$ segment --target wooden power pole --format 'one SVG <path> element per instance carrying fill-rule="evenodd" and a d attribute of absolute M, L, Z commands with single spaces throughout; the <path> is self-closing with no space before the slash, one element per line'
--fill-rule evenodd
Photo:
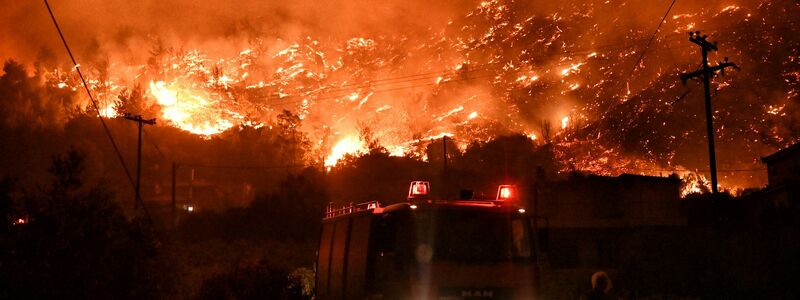
<path fill-rule="evenodd" d="M 174 229 L 176 226 L 176 178 L 177 172 L 179 165 L 177 162 L 172 162 L 171 183 L 171 225 Z"/>
<path fill-rule="evenodd" d="M 140 192 L 141 158 L 142 133 L 142 129 L 144 124 L 155 125 L 155 119 L 143 119 L 140 114 L 135 116 L 126 113 L 124 117 L 125 119 L 133 121 L 137 123 L 138 127 L 138 134 L 137 157 L 137 163 L 135 195 L 135 202 L 134 209 L 138 210 L 139 206 L 142 202 Z"/>
<path fill-rule="evenodd" d="M 446 135 L 442 137 L 443 145 L 443 172 L 446 173 L 447 171 L 448 166 L 447 163 L 447 137 Z"/>
<path fill-rule="evenodd" d="M 441 191 L 440 195 L 442 198 L 446 198 L 446 192 L 449 187 L 448 167 L 447 146 L 447 135 L 442 136 L 443 150 L 443 161 L 442 178 L 442 182 L 440 191 Z"/>
<path fill-rule="evenodd" d="M 707 133 L 709 152 L 710 169 L 712 185 L 712 194 L 718 194 L 718 186 L 714 138 L 713 113 L 711 102 L 710 83 L 711 78 L 715 76 L 717 71 L 721 71 L 723 75 L 726 67 L 732 67 L 738 70 L 739 68 L 736 64 L 729 62 L 727 57 L 716 66 L 709 66 L 708 61 L 708 53 L 712 51 L 718 51 L 716 42 L 711 43 L 706 40 L 707 35 L 700 35 L 700 31 L 689 32 L 690 37 L 690 41 L 700 46 L 702 51 L 702 63 L 699 70 L 692 72 L 679 74 L 684 86 L 689 78 L 701 77 L 703 81 L 705 93 L 705 103 L 706 117 Z"/>

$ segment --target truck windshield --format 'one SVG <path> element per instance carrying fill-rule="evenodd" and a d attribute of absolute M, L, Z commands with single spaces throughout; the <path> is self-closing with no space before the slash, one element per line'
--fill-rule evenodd
<path fill-rule="evenodd" d="M 417 248 L 414 253 L 418 261 L 443 261 L 465 263 L 478 263 L 528 259 L 531 255 L 530 231 L 525 218 L 509 213 L 488 212 L 480 210 L 446 210 L 421 211 L 414 214 L 417 239 Z"/>

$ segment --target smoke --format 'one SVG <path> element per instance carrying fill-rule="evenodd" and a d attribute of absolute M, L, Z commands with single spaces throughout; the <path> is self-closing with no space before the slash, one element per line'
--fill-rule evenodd
<path fill-rule="evenodd" d="M 332 39 L 355 36 L 384 34 L 401 31 L 407 33 L 421 32 L 430 27 L 439 27 L 468 3 L 457 1 L 392 1 L 257 1 L 193 1 L 187 0 L 165 1 L 66 1 L 52 0 L 50 4 L 64 32 L 80 60 L 84 61 L 96 55 L 124 53 L 135 59 L 147 54 L 150 39 L 157 38 L 181 47 L 205 49 L 213 54 L 223 54 L 229 49 L 235 49 L 250 38 L 289 39 L 311 35 Z M 51 49 L 63 61 L 62 48 L 43 1 L 12 1 L 4 4 L 0 17 L 0 33 L 3 37 L 0 47 L 5 56 L 31 62 L 39 49 Z"/>
<path fill-rule="evenodd" d="M 544 137 L 543 123 L 555 124 L 549 134 L 566 166 L 605 174 L 636 173 L 657 174 L 676 169 L 706 169 L 702 88 L 681 86 L 676 74 L 695 69 L 699 59 L 696 46 L 687 41 L 686 30 L 703 30 L 720 42 L 720 53 L 711 55 L 712 62 L 728 56 L 745 69 L 714 80 L 720 169 L 760 169 L 757 158 L 798 140 L 797 74 L 798 36 L 791 16 L 797 15 L 799 5 L 791 1 L 718 1 L 676 4 L 649 49 L 640 55 L 670 2 L 582 1 L 540 2 L 494 1 L 393 2 L 351 1 L 292 3 L 257 1 L 200 3 L 182 0 L 178 1 L 51 2 L 64 31 L 87 74 L 104 108 L 111 108 L 123 91 L 142 87 L 140 102 L 156 117 L 181 128 L 211 126 L 197 132 L 212 132 L 247 124 L 267 127 L 284 108 L 294 112 L 302 119 L 302 127 L 321 156 L 339 140 L 369 128 L 376 139 L 394 153 L 402 153 L 423 139 L 449 134 L 462 145 L 508 133 Z M 78 86 L 42 2 L 11 3 L 1 14 L 2 54 L 34 66 L 45 86 Z M 153 92 L 154 85 L 163 88 L 162 95 L 203 104 L 200 110 L 169 106 Z M 763 185 L 764 175 L 732 174 L 722 181 L 732 185 Z M 88 103 L 76 92 L 69 93 L 80 108 Z M 566 117 L 569 126 L 559 126 Z"/>

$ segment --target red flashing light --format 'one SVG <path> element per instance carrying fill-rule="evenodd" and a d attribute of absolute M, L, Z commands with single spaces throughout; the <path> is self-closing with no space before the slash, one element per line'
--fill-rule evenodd
<path fill-rule="evenodd" d="M 516 196 L 516 187 L 513 185 L 500 185 L 498 189 L 497 197 L 496 200 L 501 201 L 514 199 Z"/>
<path fill-rule="evenodd" d="M 409 188 L 408 198 L 420 198 L 428 196 L 430 189 L 430 185 L 428 181 L 412 181 Z"/>

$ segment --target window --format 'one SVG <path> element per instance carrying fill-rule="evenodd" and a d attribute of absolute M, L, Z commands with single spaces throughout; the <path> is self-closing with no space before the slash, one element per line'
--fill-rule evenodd
<path fill-rule="evenodd" d="M 488 213 L 484 211 L 442 210 L 440 211 L 422 212 L 415 215 L 416 219 L 418 246 L 431 248 L 433 261 L 450 261 L 466 263 L 477 263 L 523 259 L 527 259 L 531 257 L 530 244 L 530 231 L 524 219 L 514 219 L 510 214 L 498 213 Z"/>

